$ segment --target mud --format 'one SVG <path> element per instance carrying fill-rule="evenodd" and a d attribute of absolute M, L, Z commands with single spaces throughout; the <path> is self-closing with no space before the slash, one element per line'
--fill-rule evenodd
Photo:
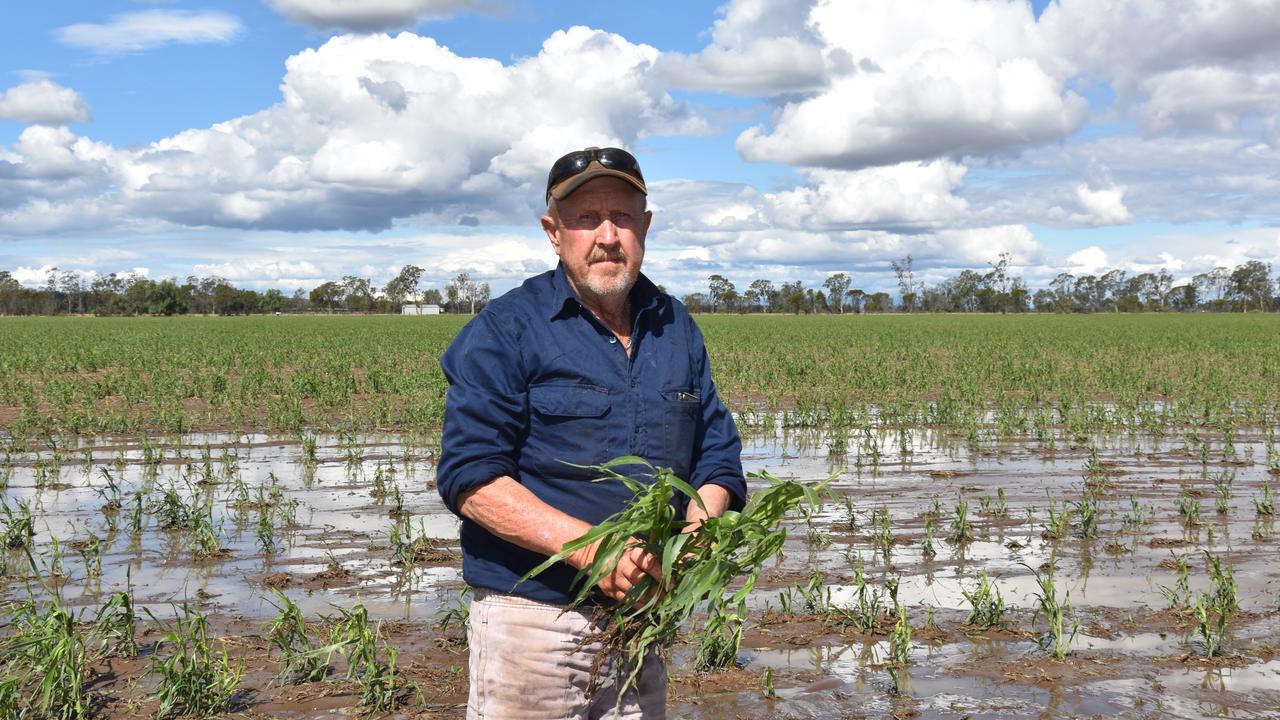
<path fill-rule="evenodd" d="M 834 499 L 808 519 L 791 522 L 787 544 L 757 585 L 737 667 L 711 675 L 690 672 L 688 643 L 673 648 L 671 718 L 733 718 L 1280 717 L 1280 577 L 1275 520 L 1256 511 L 1264 482 L 1280 484 L 1268 471 L 1265 431 L 1236 432 L 1229 445 L 1216 436 L 1058 438 L 1054 444 L 975 442 L 932 429 L 881 435 L 777 431 L 745 442 L 746 469 L 810 481 L 830 478 Z M 461 602 L 456 523 L 434 493 L 434 438 L 318 436 L 313 463 L 297 439 L 212 432 L 176 438 L 106 438 L 8 458 L 6 504 L 28 503 L 35 520 L 31 568 L 22 550 L 7 550 L 0 594 L 7 603 L 56 594 L 88 620 L 110 593 L 130 587 L 138 605 L 166 624 L 182 602 L 198 605 L 245 674 L 233 718 L 318 718 L 358 714 L 359 691 L 339 660 L 326 681 L 291 686 L 276 680 L 280 662 L 263 635 L 278 590 L 297 603 L 320 637 L 325 620 L 360 601 L 399 653 L 399 668 L 422 692 L 392 717 L 463 717 L 467 651 L 456 622 L 440 628 L 443 614 Z M 1209 658 L 1191 610 L 1168 608 L 1179 559 L 1186 561 L 1191 595 L 1210 588 L 1206 551 L 1232 568 L 1240 609 L 1228 624 L 1224 656 Z M 146 672 L 161 629 L 148 620 L 138 636 L 142 658 L 103 660 L 89 681 L 104 717 L 151 717 L 156 678 Z M 220 551 L 198 560 L 189 532 L 160 529 L 149 506 L 140 532 L 131 532 L 129 498 L 140 489 L 153 501 L 168 489 L 210 503 Z M 895 669 L 889 658 L 890 616 L 864 631 L 848 619 L 860 596 L 877 592 L 886 606 L 885 580 L 893 577 L 913 631 L 909 664 Z M 1050 570 L 1079 627 L 1060 661 L 1047 652 L 1035 574 Z M 1008 608 L 998 628 L 967 626 L 968 600 L 981 572 L 988 573 Z M 258 534 L 257 490 L 280 488 L 280 503 L 296 501 L 294 521 L 273 528 L 274 552 L 264 552 Z M 1077 524 L 1054 537 L 1048 530 L 1050 501 L 1058 512 L 1083 500 L 1087 485 L 1098 499 L 1097 536 L 1084 538 Z M 410 563 L 396 561 L 391 531 L 402 513 L 420 541 Z M 970 542 L 947 541 L 960 502 L 967 503 Z M 819 608 L 805 607 L 800 592 L 816 573 L 826 598 Z M 101 574 L 96 576 L 80 553 L 94 536 L 101 542 Z M 120 488 L 121 509 L 104 513 L 110 483 Z M 876 530 L 875 519 L 885 511 L 891 520 L 887 538 Z M 933 557 L 923 551 L 926 523 L 932 524 Z M 1198 519 L 1180 512 L 1198 502 Z"/>

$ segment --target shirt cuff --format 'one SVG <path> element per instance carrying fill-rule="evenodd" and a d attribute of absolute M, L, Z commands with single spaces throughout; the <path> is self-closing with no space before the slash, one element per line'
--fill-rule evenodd
<path fill-rule="evenodd" d="M 727 509 L 737 512 L 742 511 L 745 506 L 747 490 L 745 480 L 741 477 L 730 475 L 721 475 L 704 479 L 696 482 L 693 486 L 696 490 L 707 484 L 719 485 L 727 490 L 730 496 L 730 503 Z"/>
<path fill-rule="evenodd" d="M 508 458 L 498 456 L 470 462 L 452 476 L 443 481 L 437 480 L 438 488 L 443 501 L 447 508 L 456 515 L 462 517 L 458 505 L 458 498 L 462 493 L 485 484 L 499 477 L 506 476 L 518 478 L 518 470 L 515 462 Z"/>

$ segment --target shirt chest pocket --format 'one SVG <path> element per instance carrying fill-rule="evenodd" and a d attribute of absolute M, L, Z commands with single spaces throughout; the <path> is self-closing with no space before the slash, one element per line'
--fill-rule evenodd
<path fill-rule="evenodd" d="M 682 479 L 688 479 L 692 463 L 701 404 L 697 394 L 690 390 L 667 390 L 661 392 L 657 408 L 661 414 L 661 434 L 655 438 L 654 448 L 656 457 L 650 458 L 655 464 L 669 467 Z"/>
<path fill-rule="evenodd" d="M 576 465 L 595 465 L 610 459 L 609 452 L 611 443 L 609 422 L 613 403 L 606 389 L 592 386 L 565 384 L 543 384 L 529 386 L 530 421 L 529 434 L 524 450 L 526 464 L 536 466 L 548 474 L 562 476 L 578 474 L 565 463 Z"/>

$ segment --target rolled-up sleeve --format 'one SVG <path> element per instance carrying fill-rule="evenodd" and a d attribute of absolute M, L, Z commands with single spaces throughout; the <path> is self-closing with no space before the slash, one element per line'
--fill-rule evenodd
<path fill-rule="evenodd" d="M 692 335 L 691 350 L 694 354 L 694 371 L 698 374 L 699 391 L 702 404 L 690 483 L 696 489 L 708 483 L 722 486 L 731 493 L 730 510 L 740 511 L 745 505 L 747 490 L 741 463 L 741 440 L 732 416 L 717 394 L 712 377 L 710 362 L 705 348 L 704 339 L 698 327 L 690 321 Z"/>
<path fill-rule="evenodd" d="M 518 464 L 519 445 L 527 431 L 528 403 L 518 339 L 500 324 L 494 313 L 481 312 L 458 335 L 439 361 L 449 383 L 443 425 L 441 454 L 436 477 L 438 491 L 447 508 L 458 515 L 458 496 L 464 492 L 504 475 L 519 479 Z"/>

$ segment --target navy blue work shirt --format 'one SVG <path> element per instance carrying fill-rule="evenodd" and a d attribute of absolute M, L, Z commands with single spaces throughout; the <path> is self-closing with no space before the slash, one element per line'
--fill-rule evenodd
<path fill-rule="evenodd" d="M 459 494 L 502 476 L 511 476 L 548 505 L 594 525 L 620 510 L 632 496 L 621 482 L 590 482 L 600 474 L 578 466 L 599 464 L 623 455 L 639 455 L 658 467 L 669 467 L 696 488 L 712 482 L 730 491 L 732 509 L 742 509 L 747 494 L 740 460 L 741 442 L 732 417 L 716 394 L 702 334 L 684 307 L 641 274 L 631 292 L 632 354 L 581 304 L 559 265 L 493 301 L 463 328 L 439 361 L 450 384 L 447 396 L 437 483 L 445 505 L 457 515 Z M 517 586 L 519 579 L 547 558 L 499 538 L 465 517 L 460 525 L 464 580 L 470 585 L 556 604 L 572 603 L 575 570 L 564 562 Z"/>

